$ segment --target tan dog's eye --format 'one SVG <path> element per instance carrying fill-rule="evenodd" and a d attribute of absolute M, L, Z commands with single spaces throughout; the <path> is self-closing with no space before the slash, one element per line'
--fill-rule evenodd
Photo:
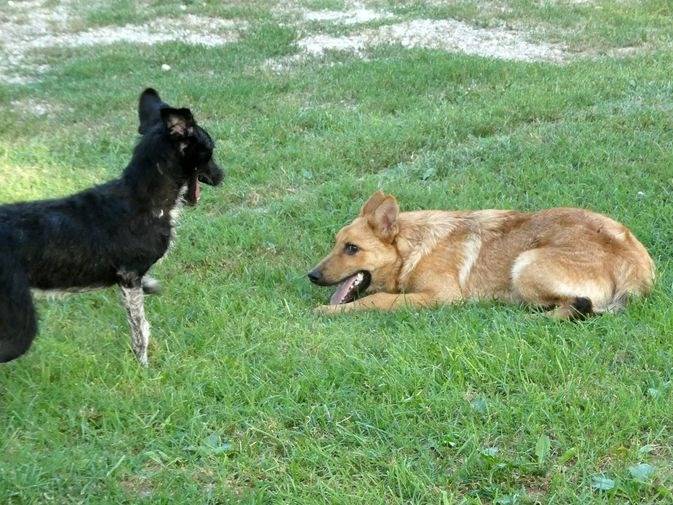
<path fill-rule="evenodd" d="M 354 244 L 350 243 L 347 243 L 344 248 L 345 253 L 349 255 L 355 255 L 359 250 L 358 246 Z"/>

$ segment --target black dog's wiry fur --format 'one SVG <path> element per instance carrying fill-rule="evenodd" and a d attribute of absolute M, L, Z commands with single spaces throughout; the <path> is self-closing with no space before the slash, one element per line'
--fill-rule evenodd
<path fill-rule="evenodd" d="M 183 201 L 195 205 L 199 196 L 199 182 L 218 186 L 224 175 L 212 158 L 214 144 L 207 132 L 196 124 L 189 109 L 175 109 L 162 102 L 155 89 L 147 89 L 141 95 L 139 105 L 140 132 L 142 136 L 121 178 L 65 198 L 0 205 L 0 362 L 12 361 L 27 351 L 37 331 L 37 323 L 30 288 L 46 290 L 83 290 L 114 285 L 120 286 L 132 333 L 132 347 L 139 361 L 146 365 L 149 327 L 144 315 L 143 294 L 155 290 L 158 284 L 145 274 L 167 251 L 172 236 L 173 212 Z"/>

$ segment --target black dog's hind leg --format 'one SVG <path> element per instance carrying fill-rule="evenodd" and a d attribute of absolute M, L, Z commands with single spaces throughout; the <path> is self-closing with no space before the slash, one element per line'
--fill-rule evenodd
<path fill-rule="evenodd" d="M 0 363 L 11 361 L 23 355 L 29 348 L 37 331 L 37 323 L 35 311 L 27 275 L 20 263 L 10 254 L 3 254 L 0 250 Z"/>
<path fill-rule="evenodd" d="M 120 280 L 119 284 L 122 292 L 122 298 L 131 330 L 131 342 L 133 350 L 140 364 L 144 366 L 148 365 L 148 347 L 150 335 L 150 326 L 145 316 L 144 305 L 144 293 L 141 276 L 125 272 L 120 275 Z"/>

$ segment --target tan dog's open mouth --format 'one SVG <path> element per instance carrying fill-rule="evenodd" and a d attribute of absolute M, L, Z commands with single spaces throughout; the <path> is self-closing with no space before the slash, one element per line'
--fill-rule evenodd
<path fill-rule="evenodd" d="M 331 297 L 330 302 L 331 305 L 337 305 L 349 303 L 356 299 L 357 297 L 367 289 L 371 281 L 371 275 L 366 271 L 360 271 L 346 278 L 339 283 L 337 289 Z"/>

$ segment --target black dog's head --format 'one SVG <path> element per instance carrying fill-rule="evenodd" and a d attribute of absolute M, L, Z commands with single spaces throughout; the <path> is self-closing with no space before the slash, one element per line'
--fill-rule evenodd
<path fill-rule="evenodd" d="M 141 94 L 139 102 L 139 134 L 146 135 L 153 132 L 167 138 L 178 161 L 179 170 L 172 175 L 188 185 L 184 197 L 189 205 L 194 205 L 198 202 L 200 195 L 200 182 L 213 186 L 219 185 L 223 178 L 224 174 L 213 158 L 214 142 L 207 132 L 196 123 L 190 110 L 186 108 L 174 108 L 163 102 L 156 91 L 149 87 Z"/>

